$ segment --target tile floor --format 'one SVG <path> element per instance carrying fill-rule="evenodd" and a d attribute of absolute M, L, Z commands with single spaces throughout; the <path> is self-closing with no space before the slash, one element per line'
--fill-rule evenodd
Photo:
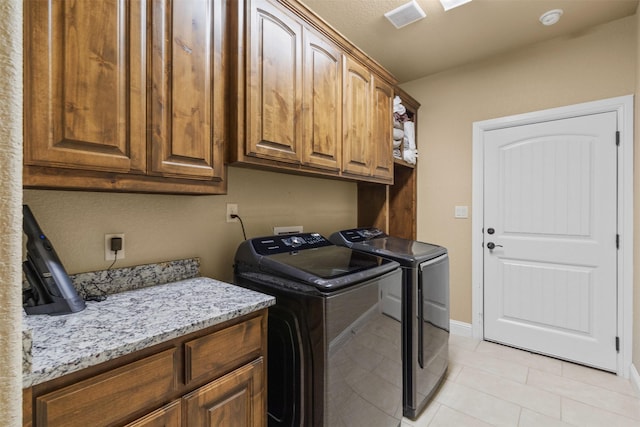
<path fill-rule="evenodd" d="M 560 426 L 604 426 L 609 427 L 640 426 L 640 398 L 634 391 L 629 381 L 608 373 L 491 343 L 451 334 L 449 350 L 450 363 L 446 381 L 417 421 L 403 420 L 402 427 L 422 427 L 449 426 L 454 427 L 487 426 L 551 427 Z"/>

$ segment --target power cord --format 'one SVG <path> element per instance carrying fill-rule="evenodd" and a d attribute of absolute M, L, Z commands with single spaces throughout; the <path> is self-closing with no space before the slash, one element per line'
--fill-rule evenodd
<path fill-rule="evenodd" d="M 112 280 L 110 272 L 111 268 L 114 266 L 117 260 L 117 256 L 118 250 L 114 250 L 114 259 L 110 266 L 106 269 L 107 279 L 111 281 Z"/>
<path fill-rule="evenodd" d="M 111 238 L 110 248 L 114 253 L 114 259 L 110 266 L 106 269 L 106 278 L 108 281 L 112 281 L 111 270 L 117 261 L 117 256 L 118 252 L 122 247 L 122 238 L 118 237 Z M 107 297 L 107 292 L 99 286 L 98 282 L 91 282 L 91 286 L 92 284 L 98 292 L 97 294 L 87 294 L 86 301 L 98 301 L 96 302 L 104 301 Z"/>
<path fill-rule="evenodd" d="M 239 220 L 241 224 L 244 240 L 247 240 L 247 238 L 244 225 L 242 219 L 239 215 L 235 214 L 231 214 L 230 216 L 231 218 L 235 218 L 239 219 Z"/>

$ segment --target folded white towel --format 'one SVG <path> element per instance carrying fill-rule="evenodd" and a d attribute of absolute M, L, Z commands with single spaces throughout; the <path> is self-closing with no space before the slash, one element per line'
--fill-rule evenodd
<path fill-rule="evenodd" d="M 402 143 L 402 139 L 398 140 L 393 140 L 392 144 L 394 148 L 398 148 L 400 147 Z"/>
<path fill-rule="evenodd" d="M 393 112 L 402 115 L 406 113 L 406 109 L 402 104 L 398 104 L 393 106 Z"/>
<path fill-rule="evenodd" d="M 396 128 L 394 128 L 393 131 L 393 139 L 396 140 L 401 140 L 403 139 L 405 134 L 404 130 Z"/>
<path fill-rule="evenodd" d="M 417 151 L 415 150 L 409 149 L 405 149 L 403 152 L 403 159 L 408 163 L 412 164 L 416 164 L 417 160 Z"/>
<path fill-rule="evenodd" d="M 405 121 L 407 122 L 404 122 L 404 128 L 405 136 L 408 140 L 408 145 L 404 148 L 409 148 L 414 150 L 416 149 L 415 132 L 415 127 L 414 122 L 409 121 Z"/>
<path fill-rule="evenodd" d="M 402 155 L 400 149 L 394 149 L 393 152 L 393 157 L 395 158 L 402 159 Z"/>

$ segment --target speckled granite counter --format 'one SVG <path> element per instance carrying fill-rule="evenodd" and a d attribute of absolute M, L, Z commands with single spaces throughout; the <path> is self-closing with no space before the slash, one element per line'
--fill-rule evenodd
<path fill-rule="evenodd" d="M 26 388 L 105 361 L 199 330 L 275 304 L 273 297 L 209 278 L 197 277 L 186 280 L 113 294 L 101 302 L 88 302 L 85 310 L 73 314 L 58 316 L 38 315 L 24 317 L 23 328 L 30 331 L 32 339 L 31 360 L 31 370 L 23 374 L 23 387 Z"/>

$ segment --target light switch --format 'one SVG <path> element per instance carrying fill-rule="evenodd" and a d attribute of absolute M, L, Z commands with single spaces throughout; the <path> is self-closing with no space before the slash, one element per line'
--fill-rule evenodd
<path fill-rule="evenodd" d="M 468 206 L 455 206 L 455 218 L 468 218 Z"/>

